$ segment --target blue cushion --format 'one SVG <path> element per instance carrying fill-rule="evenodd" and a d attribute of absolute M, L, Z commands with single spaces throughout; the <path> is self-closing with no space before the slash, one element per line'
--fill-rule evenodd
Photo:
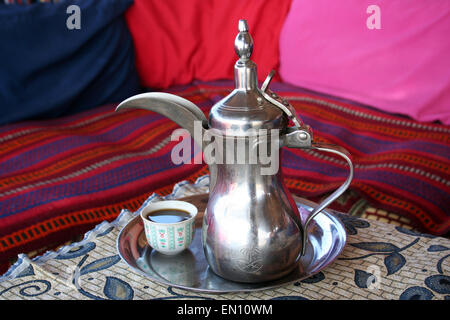
<path fill-rule="evenodd" d="M 53 4 L 36 3 L 28 6 L 8 5 L 0 6 L 0 125 L 26 119 L 50 118 L 86 110 L 103 104 L 117 102 L 139 92 L 139 81 L 134 62 L 133 43 L 123 16 L 124 11 L 132 4 L 133 0 L 68 0 Z M 81 10 L 81 29 L 68 30 L 66 22 L 72 13 L 66 13 L 68 5 L 77 4 Z"/>

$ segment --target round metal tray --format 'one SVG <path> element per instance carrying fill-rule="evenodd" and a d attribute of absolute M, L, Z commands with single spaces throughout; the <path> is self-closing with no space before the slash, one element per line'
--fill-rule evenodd
<path fill-rule="evenodd" d="M 195 291 L 213 293 L 252 291 L 267 289 L 279 286 L 307 278 L 317 273 L 335 260 L 344 248 L 346 241 L 346 234 L 344 226 L 336 216 L 332 214 L 330 210 L 325 210 L 312 221 L 308 229 L 308 243 L 305 254 L 300 260 L 296 269 L 285 277 L 273 281 L 260 283 L 240 283 L 227 280 L 218 276 L 211 271 L 205 258 L 201 238 L 201 224 L 202 214 L 197 217 L 196 229 L 193 241 L 190 247 L 181 253 L 174 256 L 168 256 L 158 253 L 149 246 L 145 237 L 142 219 L 138 216 L 131 220 L 120 232 L 117 239 L 117 249 L 121 258 L 135 271 L 151 280 L 162 284 Z M 314 204 L 304 199 L 295 198 L 304 222 Z M 205 202 L 205 196 L 203 194 L 203 198 L 194 200 L 194 204 Z"/>

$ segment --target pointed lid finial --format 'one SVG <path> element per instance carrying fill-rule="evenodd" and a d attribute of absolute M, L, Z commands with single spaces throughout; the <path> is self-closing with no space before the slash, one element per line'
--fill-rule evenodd
<path fill-rule="evenodd" d="M 239 56 L 240 60 L 245 61 L 249 60 L 250 57 L 252 53 L 253 47 L 253 40 L 251 36 L 248 31 L 249 31 L 248 24 L 246 20 L 241 19 L 238 26 L 239 32 L 235 40 L 235 51 L 238 56 Z"/>

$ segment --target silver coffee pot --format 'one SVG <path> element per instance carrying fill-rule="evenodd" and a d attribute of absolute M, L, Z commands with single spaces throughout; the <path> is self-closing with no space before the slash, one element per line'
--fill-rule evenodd
<path fill-rule="evenodd" d="M 156 112 L 169 118 L 188 131 L 202 149 L 205 162 L 209 164 L 210 176 L 209 199 L 203 220 L 202 235 L 204 253 L 211 269 L 220 276 L 229 280 L 241 282 L 263 282 L 282 277 L 294 269 L 307 248 L 308 228 L 313 218 L 346 190 L 353 177 L 353 165 L 346 150 L 338 146 L 314 142 L 312 130 L 299 119 L 290 103 L 269 90 L 268 86 L 274 74 L 273 70 L 258 89 L 256 65 L 250 58 L 254 44 L 245 20 L 239 20 L 239 32 L 235 41 L 235 50 L 239 58 L 234 67 L 235 89 L 227 96 L 213 106 L 207 119 L 204 114 L 195 104 L 181 97 L 167 93 L 153 92 L 136 95 L 120 103 L 116 110 L 128 108 L 142 108 Z M 313 210 L 303 221 L 296 204 L 284 183 L 281 172 L 281 150 L 283 146 L 291 148 L 313 149 L 333 153 L 342 157 L 349 165 L 349 174 L 345 182 Z M 289 120 L 294 125 L 289 127 Z"/>

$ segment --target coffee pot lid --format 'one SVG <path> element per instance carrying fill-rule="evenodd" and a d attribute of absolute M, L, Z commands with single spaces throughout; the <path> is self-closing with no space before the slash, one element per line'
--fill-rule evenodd
<path fill-rule="evenodd" d="M 247 136 L 249 129 L 279 129 L 281 130 L 287 127 L 288 119 L 285 112 L 266 98 L 267 94 L 258 88 L 257 73 L 257 65 L 250 59 L 253 49 L 253 40 L 249 32 L 248 24 L 246 20 L 240 20 L 238 27 L 239 32 L 236 37 L 234 47 L 236 53 L 239 59 L 235 62 L 234 75 L 235 89 L 227 96 L 213 106 L 209 116 L 209 127 L 218 130 L 224 134 L 238 136 Z"/>

